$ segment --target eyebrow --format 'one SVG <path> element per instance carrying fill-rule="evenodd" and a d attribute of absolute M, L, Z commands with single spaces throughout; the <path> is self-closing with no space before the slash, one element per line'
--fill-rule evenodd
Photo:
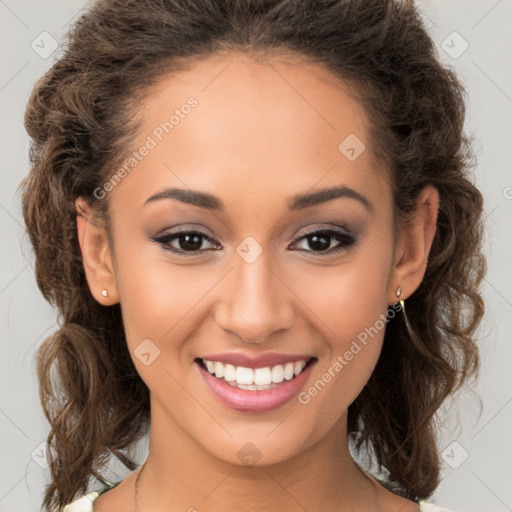
<path fill-rule="evenodd" d="M 339 198 L 347 198 L 357 200 L 370 211 L 373 211 L 373 206 L 365 196 L 346 186 L 335 186 L 337 187 L 325 188 L 312 193 L 300 194 L 294 196 L 288 200 L 288 207 L 290 211 L 296 211 L 315 206 L 319 204 Z M 225 207 L 223 203 L 220 199 L 209 193 L 188 189 L 168 188 L 151 196 L 145 201 L 144 205 L 157 200 L 166 199 L 172 199 L 213 211 L 224 211 Z"/>

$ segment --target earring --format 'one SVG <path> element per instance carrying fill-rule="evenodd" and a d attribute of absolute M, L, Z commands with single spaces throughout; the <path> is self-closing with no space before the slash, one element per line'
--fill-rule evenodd
<path fill-rule="evenodd" d="M 102 296 L 105 297 L 109 297 L 108 291 L 107 289 L 103 289 L 101 292 Z"/>
<path fill-rule="evenodd" d="M 398 287 L 395 293 L 398 298 L 401 296 L 402 292 L 401 287 Z M 400 305 L 403 312 L 405 313 L 405 304 L 404 300 L 399 300 Z"/>

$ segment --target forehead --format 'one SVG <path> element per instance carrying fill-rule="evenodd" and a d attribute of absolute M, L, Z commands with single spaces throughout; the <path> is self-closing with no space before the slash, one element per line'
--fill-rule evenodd
<path fill-rule="evenodd" d="M 138 113 L 141 117 L 140 129 L 133 145 L 137 160 L 127 167 L 129 175 L 116 187 L 115 194 L 130 195 L 132 203 L 142 205 L 147 198 L 165 185 L 212 191 L 222 197 L 222 190 L 229 190 L 229 202 L 246 201 L 248 192 L 258 197 L 281 197 L 285 189 L 288 196 L 314 188 L 344 184 L 381 195 L 386 174 L 375 164 L 370 145 L 367 117 L 361 105 L 351 97 L 345 85 L 321 65 L 294 59 L 256 60 L 245 55 L 228 54 L 214 56 L 196 63 L 188 69 L 167 76 L 150 89 Z"/>

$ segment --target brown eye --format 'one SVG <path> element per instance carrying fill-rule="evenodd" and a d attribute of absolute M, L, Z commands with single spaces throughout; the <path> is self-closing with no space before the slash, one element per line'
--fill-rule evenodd
<path fill-rule="evenodd" d="M 319 229 L 305 235 L 300 238 L 298 242 L 304 241 L 307 247 L 300 248 L 299 250 L 305 250 L 309 252 L 315 252 L 329 254 L 335 253 L 347 248 L 355 243 L 355 238 L 348 233 L 334 230 Z"/>
<path fill-rule="evenodd" d="M 204 240 L 214 245 L 215 245 L 212 239 L 203 233 L 196 231 L 179 231 L 181 232 L 169 233 L 153 238 L 154 241 L 164 246 L 165 249 L 181 254 L 186 253 L 199 253 L 209 249 L 203 247 Z"/>

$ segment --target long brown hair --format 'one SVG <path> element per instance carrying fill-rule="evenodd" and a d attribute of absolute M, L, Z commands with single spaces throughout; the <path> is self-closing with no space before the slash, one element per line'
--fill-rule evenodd
<path fill-rule="evenodd" d="M 37 283 L 45 298 L 59 309 L 60 329 L 42 343 L 36 358 L 42 405 L 51 427 L 48 440 L 56 455 L 50 466 L 51 478 L 43 500 L 46 507 L 62 506 L 87 490 L 91 478 L 102 479 L 101 472 L 112 454 L 132 471 L 137 465 L 125 452 L 146 433 L 149 425 L 149 391 L 134 368 L 127 347 L 119 305 L 104 308 L 94 300 L 87 285 L 77 238 L 75 199 L 83 196 L 108 224 L 108 203 L 93 194 L 124 155 L 136 131 L 136 98 L 140 99 L 159 78 L 223 50 L 266 55 L 287 51 L 322 64 L 343 82 L 353 87 L 372 121 L 372 151 L 388 165 L 398 222 L 407 218 L 420 191 L 429 184 L 437 188 L 441 199 L 436 233 L 423 282 L 406 303 L 408 327 L 400 314 L 388 322 L 381 356 L 372 377 L 349 410 L 349 432 L 357 436 L 357 449 L 370 451 L 399 491 L 427 498 L 439 484 L 440 462 L 435 440 L 435 414 L 442 402 L 477 372 L 479 359 L 474 335 L 485 310 L 479 290 L 486 266 L 482 251 L 482 197 L 471 181 L 472 147 L 463 130 L 465 113 L 464 90 L 453 71 L 444 67 L 412 1 L 370 0 L 99 0 L 78 19 L 69 35 L 63 55 L 35 85 L 26 109 L 25 124 L 31 139 L 31 170 L 22 183 L 23 214 L 35 253 Z"/>

